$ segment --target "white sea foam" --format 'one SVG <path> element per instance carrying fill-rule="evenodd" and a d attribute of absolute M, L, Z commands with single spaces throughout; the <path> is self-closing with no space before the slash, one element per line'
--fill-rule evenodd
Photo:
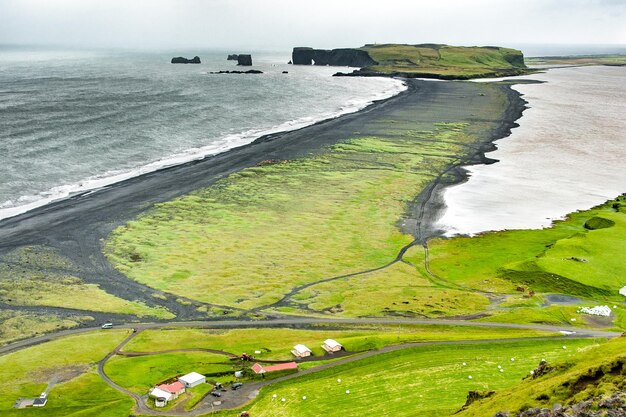
<path fill-rule="evenodd" d="M 524 95 L 529 107 L 518 122 L 520 127 L 512 130 L 512 135 L 496 142 L 498 149 L 486 155 L 500 161 L 494 164 L 467 167 L 470 176 L 467 182 L 451 187 L 444 192 L 447 210 L 437 224 L 446 230 L 448 235 L 461 234 L 475 234 L 490 230 L 543 228 L 573 211 L 591 208 L 626 191 L 626 93 L 626 68 L 608 67 L 555 68 L 547 73 L 518 77 L 543 81 L 543 84 L 519 84 L 513 87 Z"/>
<path fill-rule="evenodd" d="M 110 171 L 103 174 L 89 177 L 78 182 L 54 187 L 46 191 L 33 195 L 20 196 L 16 201 L 10 200 L 0 204 L 0 220 L 16 216 L 57 201 L 80 194 L 91 194 L 105 187 L 145 174 L 197 160 L 201 160 L 209 156 L 214 155 L 248 144 L 265 135 L 286 131 L 297 130 L 324 120 L 335 118 L 361 110 L 374 102 L 392 97 L 407 89 L 406 83 L 393 79 L 385 79 L 387 85 L 385 89 L 375 92 L 369 98 L 348 100 L 345 104 L 340 106 L 336 111 L 307 116 L 285 122 L 268 129 L 250 130 L 225 136 L 211 141 L 207 146 L 192 148 L 151 162 L 133 169 L 126 170 Z"/>

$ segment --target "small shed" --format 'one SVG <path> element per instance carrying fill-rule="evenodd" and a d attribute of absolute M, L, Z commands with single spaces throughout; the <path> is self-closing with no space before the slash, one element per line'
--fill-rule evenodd
<path fill-rule="evenodd" d="M 178 381 L 177 381 L 170 384 L 162 384 L 157 386 L 158 389 L 168 392 L 174 396 L 170 399 L 175 399 L 179 396 L 185 392 L 185 386 L 182 382 Z"/>
<path fill-rule="evenodd" d="M 343 346 L 336 341 L 332 339 L 326 339 L 321 347 L 328 353 L 332 353 L 340 351 L 343 349 Z"/>
<path fill-rule="evenodd" d="M 179 378 L 179 381 L 183 383 L 186 389 L 187 388 L 191 388 L 197 386 L 206 382 L 206 377 L 196 372 L 192 372 L 190 373 L 185 375 Z"/>
<path fill-rule="evenodd" d="M 43 396 L 34 399 L 32 406 L 35 407 L 43 407 L 46 405 L 47 401 L 47 397 Z"/>
<path fill-rule="evenodd" d="M 307 347 L 301 344 L 297 344 L 291 352 L 293 355 L 299 358 L 307 357 L 312 355 L 312 351 Z"/>

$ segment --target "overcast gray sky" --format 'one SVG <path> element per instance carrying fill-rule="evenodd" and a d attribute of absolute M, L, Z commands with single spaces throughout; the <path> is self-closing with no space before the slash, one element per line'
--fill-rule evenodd
<path fill-rule="evenodd" d="M 548 44 L 626 44 L 626 0 L 427 0 L 309 0 L 305 1 L 291 0 L 0 0 L 0 44 L 49 44 L 94 47 L 163 48 L 187 47 L 200 48 L 219 48 L 280 49 L 294 46 L 337 47 L 389 42 L 415 43 L 432 42 L 464 45 Z"/>

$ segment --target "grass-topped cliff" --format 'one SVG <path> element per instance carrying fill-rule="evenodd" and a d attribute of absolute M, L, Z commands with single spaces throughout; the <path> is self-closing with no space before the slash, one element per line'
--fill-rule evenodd
<path fill-rule="evenodd" d="M 524 57 L 521 51 L 514 49 L 490 46 L 480 47 L 466 47 L 437 44 L 420 44 L 416 45 L 398 44 L 369 44 L 359 49 L 366 51 L 377 64 L 363 68 L 355 72 L 354 75 L 373 75 L 378 74 L 447 79 L 463 79 L 498 76 L 520 75 L 528 71 L 524 62 Z"/>

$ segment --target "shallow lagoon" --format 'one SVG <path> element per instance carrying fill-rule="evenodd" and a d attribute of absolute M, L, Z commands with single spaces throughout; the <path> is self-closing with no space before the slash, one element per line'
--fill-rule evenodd
<path fill-rule="evenodd" d="M 470 177 L 467 182 L 448 188 L 443 195 L 447 209 L 438 224 L 450 234 L 474 234 L 491 230 L 541 228 L 573 211 L 590 208 L 626 191 L 626 67 L 586 67 L 553 69 L 548 72 L 519 78 L 545 81 L 541 84 L 521 84 L 513 87 L 524 95 L 529 107 L 519 121 L 520 127 L 513 130 L 512 135 L 496 142 L 498 149 L 486 155 L 500 162 L 493 164 L 467 167 Z"/>

